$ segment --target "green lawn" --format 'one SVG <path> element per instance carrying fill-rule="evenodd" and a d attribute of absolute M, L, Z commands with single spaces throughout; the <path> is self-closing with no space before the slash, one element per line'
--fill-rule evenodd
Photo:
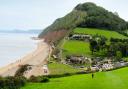
<path fill-rule="evenodd" d="M 81 41 L 73 40 L 66 40 L 63 46 L 63 54 L 66 55 L 90 55 L 91 54 L 89 46 L 89 44 L 90 43 Z"/>
<path fill-rule="evenodd" d="M 73 40 L 64 40 L 66 41 L 62 41 L 61 44 L 62 44 L 61 47 L 63 50 L 63 55 L 65 58 L 65 55 L 81 55 L 90 56 L 91 54 L 89 46 L 89 43 L 88 42 Z M 116 38 L 120 38 L 124 39 L 128 38 L 128 37 L 124 36 L 123 35 L 118 33 L 118 32 L 113 31 L 103 30 L 91 28 L 76 28 L 75 30 L 74 28 L 74 33 L 90 34 L 92 35 L 96 34 L 106 36 L 104 37 L 108 38 L 108 43 L 109 45 L 109 40 L 111 37 Z M 104 56 L 103 52 L 98 52 L 100 53 L 93 55 L 96 56 Z"/>
<path fill-rule="evenodd" d="M 75 75 L 73 76 L 60 78 L 50 79 L 50 82 L 48 83 L 30 83 L 28 84 L 24 87 L 21 89 L 127 89 L 128 87 L 128 68 L 123 68 L 118 70 L 107 72 L 103 72 L 95 73 L 94 79 L 91 78 L 91 74 L 77 75 Z"/>
<path fill-rule="evenodd" d="M 55 62 L 56 63 L 52 63 L 48 64 L 48 69 L 49 67 L 50 74 L 55 75 L 56 74 L 60 74 L 71 73 L 75 73 L 80 71 L 80 70 L 72 67 L 72 66 L 59 63 Z"/>
<path fill-rule="evenodd" d="M 104 56 L 103 52 L 104 53 L 105 52 L 101 51 L 100 52 L 93 54 L 95 55 L 91 55 L 90 46 L 89 48 L 89 43 L 88 42 L 73 40 L 66 40 L 63 46 L 63 57 L 65 57 L 67 55 L 82 55 L 90 57 L 91 56 Z"/>
<path fill-rule="evenodd" d="M 106 30 L 99 29 L 91 28 L 76 28 L 75 30 L 74 28 L 74 33 L 78 33 L 87 34 L 96 35 L 94 34 L 102 35 L 109 39 L 112 37 L 115 38 L 125 39 L 128 38 L 128 37 L 124 36 L 123 35 L 118 33 L 118 32 Z"/>

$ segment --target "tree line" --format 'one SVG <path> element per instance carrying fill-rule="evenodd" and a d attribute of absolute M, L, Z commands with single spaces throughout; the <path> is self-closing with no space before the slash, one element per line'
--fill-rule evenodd
<path fill-rule="evenodd" d="M 103 36 L 93 36 L 93 37 L 90 41 L 90 49 L 92 53 L 92 55 L 95 53 L 97 53 L 101 51 L 104 52 L 102 53 L 106 55 L 104 56 L 113 57 L 114 57 L 118 60 L 119 60 L 124 57 L 127 57 L 128 55 L 128 39 L 122 39 L 112 38 L 111 37 L 110 42 L 111 43 L 107 44 L 107 39 Z M 103 50 L 105 51 L 102 51 Z"/>

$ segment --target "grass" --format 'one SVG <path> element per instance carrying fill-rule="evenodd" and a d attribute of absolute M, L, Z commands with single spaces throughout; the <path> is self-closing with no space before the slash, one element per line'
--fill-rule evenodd
<path fill-rule="evenodd" d="M 66 40 L 65 44 L 63 46 L 63 52 L 64 56 L 67 55 L 90 55 L 91 54 L 89 46 L 89 44 L 90 43 L 81 41 L 73 40 Z"/>
<path fill-rule="evenodd" d="M 24 87 L 21 89 L 127 89 L 128 85 L 128 80 L 127 82 L 128 77 L 127 70 L 128 72 L 128 68 L 122 68 L 117 70 L 106 72 L 101 72 L 95 73 L 95 75 L 94 79 L 91 78 L 91 74 L 76 75 L 67 77 L 57 78 L 50 79 L 50 82 L 48 83 L 29 83 Z M 78 41 L 74 40 L 63 40 L 60 46 L 63 50 L 63 56 L 70 55 L 91 55 L 90 49 L 89 48 L 89 43 L 87 42 Z M 124 39 L 128 38 L 128 37 L 122 35 L 116 32 L 112 31 L 102 30 L 98 29 L 84 28 L 76 28 L 74 31 L 74 33 L 79 33 L 90 34 L 92 35 L 97 34 L 102 35 L 108 38 L 109 40 L 112 36 L 114 38 L 120 38 Z M 51 74 L 57 74 L 72 73 L 80 71 L 71 67 L 71 66 L 58 63 L 55 62 L 48 65 L 48 66 L 50 70 Z"/>
<path fill-rule="evenodd" d="M 58 74 L 56 75 L 60 74 L 71 73 L 75 73 L 81 71 L 77 69 L 72 67 L 69 65 L 67 65 L 55 62 L 56 63 L 52 63 L 48 64 L 48 67 L 51 75 L 53 75 Z"/>
<path fill-rule="evenodd" d="M 63 41 L 63 45 L 61 45 L 61 47 L 63 50 L 63 56 L 65 57 L 67 55 L 79 55 L 92 56 L 91 53 L 89 46 L 89 43 L 88 42 L 73 40 L 65 40 L 67 41 Z M 109 44 L 109 40 L 112 36 L 114 38 L 127 39 L 128 37 L 127 37 L 123 35 L 118 33 L 118 32 L 106 30 L 97 29 L 91 28 L 76 28 L 75 30 L 74 28 L 74 33 L 78 33 L 87 34 L 96 35 L 96 34 L 105 36 L 108 40 L 107 44 Z M 103 52 L 99 52 L 98 54 L 92 55 L 95 56 L 104 56 Z"/>
<path fill-rule="evenodd" d="M 101 72 L 95 73 L 94 79 L 91 78 L 91 74 L 77 75 L 72 76 L 68 77 L 64 77 L 60 78 L 50 79 L 50 82 L 48 83 L 29 83 L 24 87 L 21 89 L 127 89 L 128 85 L 128 80 L 127 82 L 128 77 L 127 70 L 128 72 L 128 68 L 124 68 L 116 70 L 107 72 Z"/>
<path fill-rule="evenodd" d="M 123 35 L 118 33 L 118 32 L 107 30 L 100 29 L 90 28 L 76 28 L 75 30 L 74 28 L 74 33 L 88 34 L 95 35 L 95 34 L 102 35 L 109 39 L 112 37 L 115 38 L 123 39 L 127 39 L 128 37 L 127 37 Z"/>
<path fill-rule="evenodd" d="M 88 57 L 93 56 L 104 56 L 105 55 L 103 51 L 101 51 L 92 55 L 90 49 L 90 47 L 88 46 L 90 46 L 88 42 L 73 40 L 66 40 L 65 44 L 63 46 L 63 57 L 65 57 L 67 55 L 83 55 Z"/>

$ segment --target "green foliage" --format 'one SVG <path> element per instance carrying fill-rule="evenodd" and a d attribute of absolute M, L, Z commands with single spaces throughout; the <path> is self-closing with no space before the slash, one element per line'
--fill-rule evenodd
<path fill-rule="evenodd" d="M 26 86 L 21 89 L 127 89 L 128 85 L 128 80 L 127 82 L 128 73 L 127 75 L 128 68 L 122 68 L 122 69 L 106 72 L 99 72 L 94 74 L 94 78 L 92 80 L 91 74 L 78 75 L 72 76 L 67 77 L 57 78 L 50 79 L 50 82 L 46 84 L 38 83 L 30 83 Z"/>
<path fill-rule="evenodd" d="M 69 73 L 75 73 L 81 71 L 78 69 L 76 69 L 69 65 L 62 64 L 57 62 L 53 63 L 48 64 L 48 67 L 50 71 L 51 76 L 52 75 L 59 75 Z"/>
<path fill-rule="evenodd" d="M 117 60 L 120 61 L 122 57 L 127 57 L 128 55 L 128 50 L 127 52 L 128 46 L 128 44 L 127 39 L 111 39 L 111 41 L 109 45 L 107 45 L 105 40 L 100 38 L 100 41 L 99 38 L 97 42 L 97 39 L 93 38 L 90 40 L 90 44 L 91 48 L 90 50 L 92 51 L 92 55 L 95 50 L 96 54 L 98 52 L 101 50 L 106 50 L 103 52 L 108 53 L 104 56 L 114 57 L 112 56 L 116 57 Z"/>
<path fill-rule="evenodd" d="M 117 15 L 116 15 L 113 13 L 108 11 L 101 7 L 96 5 L 97 4 L 91 3 L 82 3 L 84 4 L 80 4 L 75 7 L 75 9 L 81 11 L 85 11 L 87 12 L 87 16 L 85 22 L 80 24 L 79 26 L 84 27 L 90 27 L 99 28 L 103 28 L 111 30 L 119 31 L 127 29 L 127 22 L 122 19 Z"/>
<path fill-rule="evenodd" d="M 38 77 L 32 76 L 29 78 L 29 82 L 38 82 L 40 81 L 36 78 Z"/>
<path fill-rule="evenodd" d="M 117 51 L 116 54 L 117 59 L 120 60 L 122 57 L 122 52 L 121 51 Z"/>
<path fill-rule="evenodd" d="M 128 43 L 116 42 L 111 42 L 111 43 L 107 48 L 109 55 L 119 57 L 118 59 L 122 57 L 127 57 L 128 55 L 128 50 L 127 52 L 128 47 Z"/>
<path fill-rule="evenodd" d="M 56 20 L 53 24 L 49 26 L 45 29 L 44 30 L 39 36 L 41 38 L 45 35 L 47 35 L 47 33 L 59 30 L 61 30 L 65 29 L 69 31 L 70 32 L 69 30 L 71 30 L 71 32 L 74 28 L 79 27 L 87 27 L 98 28 L 102 28 L 110 30 L 112 30 L 120 32 L 127 29 L 128 27 L 128 23 L 119 17 L 118 15 L 108 11 L 101 7 L 96 5 L 97 4 L 91 3 L 82 3 L 84 4 L 80 4 L 75 7 L 74 10 L 67 15 L 63 17 Z"/>
<path fill-rule="evenodd" d="M 117 42 L 128 43 L 128 39 L 122 39 L 116 38 L 112 38 L 111 37 L 110 42 Z"/>
<path fill-rule="evenodd" d="M 25 65 L 21 65 L 19 69 L 16 71 L 15 76 L 23 76 L 24 72 L 28 70 L 28 66 L 30 65 L 27 64 Z"/>
<path fill-rule="evenodd" d="M 34 76 L 32 76 L 29 78 L 29 82 L 41 83 L 45 83 L 50 81 L 48 77 L 44 76 L 36 76 L 38 77 Z"/>
<path fill-rule="evenodd" d="M 98 51 L 99 52 L 101 50 L 105 49 L 106 45 L 106 43 L 107 39 L 103 36 L 98 35 L 94 35 L 93 37 L 92 35 L 92 38 L 89 43 L 90 43 L 90 49 L 92 52 L 92 56 L 93 54 L 94 51 Z"/>
<path fill-rule="evenodd" d="M 87 56 L 91 54 L 90 51 L 89 44 L 90 43 L 81 41 L 73 40 L 67 40 L 64 45 L 63 48 L 64 52 L 63 50 L 63 54 L 64 56 L 69 55 L 86 55 Z"/>
<path fill-rule="evenodd" d="M 0 78 L 0 89 L 18 89 L 24 86 L 25 86 L 26 82 L 26 79 L 23 77 L 7 77 L 5 78 Z"/>
<path fill-rule="evenodd" d="M 46 35 L 46 33 L 50 32 L 51 31 L 60 30 L 67 29 L 65 30 L 69 29 L 67 30 L 75 28 L 79 23 L 83 22 L 85 17 L 86 17 L 86 12 L 79 11 L 75 10 L 72 11 L 72 12 L 65 16 L 56 20 L 53 24 L 46 28 L 39 36 L 39 37 L 43 37 L 41 36 Z"/>
<path fill-rule="evenodd" d="M 42 77 L 41 82 L 42 83 L 44 83 L 49 82 L 49 78 L 47 77 Z"/>
<path fill-rule="evenodd" d="M 91 48 L 88 42 L 73 40 L 67 40 L 63 43 L 60 43 L 64 45 L 62 46 L 63 52 L 63 57 L 67 56 L 68 55 L 79 55 L 92 56 L 91 53 L 90 48 Z M 107 42 L 108 40 L 107 44 L 109 43 L 110 45 L 110 42 L 109 42 L 111 38 L 112 37 L 116 39 L 120 38 L 121 39 L 127 39 L 128 37 L 124 36 L 123 35 L 118 33 L 119 32 L 105 30 L 90 28 L 76 28 L 75 30 L 74 28 L 73 34 L 89 34 L 93 36 L 95 35 L 95 37 L 98 33 L 98 36 L 104 37 L 102 39 L 106 38 L 108 39 Z M 99 52 L 94 54 L 93 56 L 103 56 L 107 53 L 103 50 L 99 51 Z M 60 44 L 59 46 L 61 46 Z"/>
<path fill-rule="evenodd" d="M 119 32 L 106 30 L 101 29 L 89 28 L 76 28 L 76 30 L 75 28 L 73 32 L 79 34 L 77 33 L 84 34 L 96 35 L 96 34 L 106 37 L 108 40 L 112 38 L 126 39 L 128 38 L 128 37 L 127 37 L 123 35 L 118 33 Z"/>

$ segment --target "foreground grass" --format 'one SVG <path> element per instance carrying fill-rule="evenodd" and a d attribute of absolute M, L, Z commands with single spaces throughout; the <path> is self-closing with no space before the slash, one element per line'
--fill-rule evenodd
<path fill-rule="evenodd" d="M 128 38 L 128 37 L 127 37 L 123 35 L 118 33 L 118 32 L 106 30 L 99 29 L 91 28 L 76 28 L 75 30 L 74 28 L 74 33 L 88 34 L 95 35 L 95 34 L 102 35 L 109 39 L 112 37 L 115 38 L 125 39 Z"/>
<path fill-rule="evenodd" d="M 77 75 L 72 76 L 68 77 L 59 78 L 51 79 L 49 83 L 29 83 L 24 87 L 21 89 L 127 89 L 128 85 L 128 76 L 127 71 L 128 73 L 128 68 L 123 68 L 118 70 L 107 72 L 103 72 L 95 73 L 94 79 L 91 78 L 91 74 Z"/>
<path fill-rule="evenodd" d="M 48 67 L 51 75 L 55 75 L 69 73 L 75 73 L 81 71 L 72 67 L 72 66 L 59 63 L 55 62 L 56 63 L 52 63 L 48 64 Z"/>

